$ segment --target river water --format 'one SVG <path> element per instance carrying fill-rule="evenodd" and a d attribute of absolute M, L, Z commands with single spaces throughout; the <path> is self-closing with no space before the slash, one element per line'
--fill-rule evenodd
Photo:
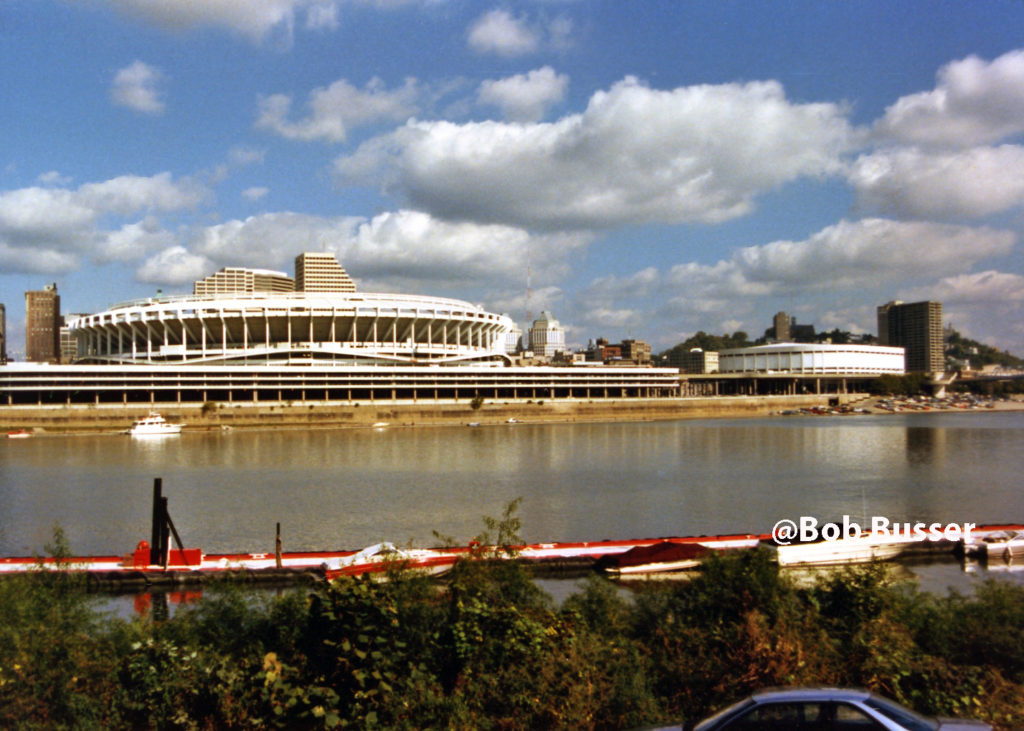
<path fill-rule="evenodd" d="M 0 439 L 0 556 L 40 554 L 59 524 L 77 554 L 123 554 L 148 537 L 153 479 L 161 476 L 171 515 L 184 542 L 210 552 L 273 551 L 275 523 L 281 522 L 284 550 L 359 548 L 385 539 L 398 544 L 437 545 L 433 530 L 465 543 L 483 529 L 482 515 L 498 516 L 509 501 L 522 497 L 523 536 L 529 541 L 582 540 L 739 532 L 766 533 L 781 518 L 870 521 L 875 515 L 902 522 L 1024 522 L 1024 413 L 980 412 L 543 425 L 184 433 L 178 437 L 146 440 L 119 435 Z"/>

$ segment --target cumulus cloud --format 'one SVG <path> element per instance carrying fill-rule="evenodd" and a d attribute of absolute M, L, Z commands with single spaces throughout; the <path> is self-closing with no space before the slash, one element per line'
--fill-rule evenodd
<path fill-rule="evenodd" d="M 7 271 L 46 271 L 49 265 L 56 271 L 67 271 L 84 257 L 102 261 L 118 258 L 138 258 L 151 246 L 162 243 L 154 238 L 154 223 L 148 219 L 133 229 L 130 222 L 113 221 L 114 225 L 129 226 L 111 235 L 105 228 L 114 219 L 141 214 L 166 213 L 195 207 L 207 198 L 208 191 L 196 182 L 186 179 L 173 180 L 168 172 L 151 177 L 121 176 L 104 182 L 84 184 L 76 189 L 30 187 L 0 193 L 0 261 Z M 129 245 L 129 239 L 137 243 L 146 240 L 146 246 Z"/>
<path fill-rule="evenodd" d="M 858 221 L 844 221 L 826 228 L 801 242 L 782 241 L 739 249 L 719 274 L 728 274 L 738 286 L 752 286 L 757 294 L 763 286 L 770 290 L 816 290 L 876 286 L 881 283 L 926 276 L 939 276 L 961 271 L 986 258 L 1008 254 L 1016 243 L 1013 232 L 922 222 L 902 222 L 885 219 L 865 219 Z"/>
<path fill-rule="evenodd" d="M 185 285 L 205 277 L 217 269 L 206 257 L 189 252 L 185 247 L 179 245 L 167 248 L 145 261 L 135 272 L 136 281 L 155 284 Z"/>
<path fill-rule="evenodd" d="M 996 148 L 983 147 L 947 152 L 928 152 L 915 148 L 880 151 L 860 157 L 852 167 L 848 178 L 862 205 L 887 214 L 914 217 L 982 217 L 1024 205 L 1024 146 L 1004 145 Z"/>
<path fill-rule="evenodd" d="M 241 35 L 254 42 L 261 42 L 271 37 L 290 45 L 297 16 L 305 12 L 307 20 L 306 25 L 312 28 L 330 28 L 331 9 L 336 3 L 331 0 L 260 0 L 256 2 L 241 2 L 237 0 L 161 0 L 157 3 L 150 0 L 107 0 L 111 5 L 121 11 L 170 30 L 182 30 L 208 26 L 224 28 Z"/>
<path fill-rule="evenodd" d="M 770 325 L 770 315 L 780 309 L 807 314 L 802 322 L 813 322 L 821 329 L 839 327 L 855 332 L 875 332 L 875 306 L 891 299 L 936 299 L 956 305 L 965 314 L 970 306 L 980 313 L 988 306 L 1006 314 L 1006 320 L 997 327 L 982 327 L 994 341 L 1004 336 L 1008 323 L 1018 321 L 1024 292 L 1021 276 L 991 271 L 963 274 L 985 260 L 1010 255 L 1017 239 L 1013 232 L 933 223 L 868 219 L 831 225 L 800 241 L 777 241 L 762 245 L 745 247 L 714 263 L 682 262 L 665 270 L 650 268 L 596 278 L 573 298 L 565 317 L 595 334 L 619 326 L 619 336 L 630 330 L 645 333 L 660 347 L 670 347 L 699 329 L 718 333 L 744 329 L 755 336 Z M 647 313 L 643 320 L 619 319 L 601 313 L 620 311 Z"/>
<path fill-rule="evenodd" d="M 267 187 L 259 186 L 254 186 L 242 191 L 242 196 L 248 200 L 252 201 L 256 201 L 264 197 L 268 194 L 269 190 Z"/>
<path fill-rule="evenodd" d="M 329 142 L 340 142 L 345 140 L 350 129 L 377 121 L 404 120 L 416 112 L 417 85 L 415 79 L 407 79 L 402 87 L 389 91 L 380 79 L 374 78 L 361 90 L 344 80 L 337 81 L 325 88 L 318 88 L 311 93 L 307 104 L 309 111 L 307 118 L 297 121 L 289 121 L 292 103 L 291 97 L 281 93 L 263 98 L 260 102 L 256 127 L 274 132 L 288 139 L 306 141 L 321 140 Z"/>
<path fill-rule="evenodd" d="M 535 122 L 540 120 L 549 106 L 562 101 L 569 83 L 568 76 L 556 73 L 550 66 L 500 80 L 488 80 L 481 84 L 478 93 L 478 103 L 485 105 L 498 106 L 509 120 L 524 122 Z"/>
<path fill-rule="evenodd" d="M 337 159 L 335 167 L 340 179 L 365 179 L 370 172 L 383 173 L 392 190 L 403 193 L 413 207 L 443 218 L 483 221 L 546 229 L 594 228 L 646 222 L 720 222 L 750 213 L 757 195 L 802 176 L 826 176 L 841 170 L 840 154 L 849 146 L 852 133 L 842 108 L 833 104 L 793 104 L 777 82 L 696 86 L 659 92 L 629 78 L 593 96 L 584 112 L 544 124 L 466 123 L 411 121 L 391 134 L 365 142 L 354 154 Z"/>
<path fill-rule="evenodd" d="M 155 68 L 137 59 L 132 64 L 116 72 L 111 89 L 111 97 L 116 104 L 147 114 L 161 114 L 165 109 L 165 105 L 161 97 L 159 86 L 163 78 L 163 74 Z"/>
<path fill-rule="evenodd" d="M 45 185 L 55 185 L 64 186 L 69 185 L 73 180 L 69 177 L 61 175 L 58 171 L 49 171 L 49 172 L 39 175 L 37 179 L 39 182 Z"/>
<path fill-rule="evenodd" d="M 937 73 L 937 84 L 933 90 L 903 97 L 890 107 L 875 127 L 878 133 L 908 144 L 960 147 L 993 143 L 1024 132 L 1024 50 L 1014 50 L 990 62 L 973 56 L 947 64 Z"/>
<path fill-rule="evenodd" d="M 991 270 L 943 278 L 931 291 L 931 298 L 954 304 L 970 303 L 989 304 L 1024 303 L 1024 279 L 1021 275 Z"/>
<path fill-rule="evenodd" d="M 473 50 L 482 53 L 493 53 L 508 57 L 519 56 L 535 52 L 541 43 L 538 32 L 531 28 L 524 18 L 515 18 L 505 10 L 492 10 L 475 21 L 468 31 L 468 43 Z"/>
<path fill-rule="evenodd" d="M 532 261 L 538 273 L 537 280 L 542 285 L 565 275 L 572 252 L 590 243 L 591 237 L 579 234 L 532 235 L 523 230 L 505 226 L 444 222 L 418 211 L 404 210 L 380 214 L 370 219 L 355 217 L 323 217 L 287 212 L 269 213 L 204 227 L 191 233 L 186 244 L 171 244 L 141 265 L 136 276 L 147 282 L 168 285 L 185 285 L 224 266 L 270 267 L 290 270 L 294 256 L 304 251 L 332 251 L 364 290 L 367 284 L 393 291 L 408 291 L 438 294 L 440 289 L 459 297 L 501 298 L 507 290 L 511 275 L 517 289 L 525 278 L 527 261 Z"/>
<path fill-rule="evenodd" d="M 155 217 L 147 217 L 141 221 L 125 224 L 118 229 L 97 237 L 98 241 L 92 253 L 94 259 L 101 262 L 110 261 L 130 261 L 140 259 L 149 252 L 165 248 L 173 244 L 175 238 L 173 233 L 164 229 Z"/>

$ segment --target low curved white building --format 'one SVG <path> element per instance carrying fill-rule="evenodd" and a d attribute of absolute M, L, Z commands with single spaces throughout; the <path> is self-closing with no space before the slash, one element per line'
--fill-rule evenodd
<path fill-rule="evenodd" d="M 904 349 L 900 347 L 790 343 L 777 343 L 767 345 L 719 351 L 718 373 L 834 374 L 839 375 L 905 374 Z"/>
<path fill-rule="evenodd" d="M 516 326 L 510 317 L 485 311 L 476 305 L 454 299 L 409 295 L 340 292 L 306 292 L 284 293 L 254 292 L 202 296 L 198 295 L 151 298 L 117 305 L 103 312 L 80 317 L 69 324 L 78 343 L 78 362 L 96 364 L 212 364 L 363 363 L 422 364 L 493 361 L 508 361 L 505 345 L 507 333 Z"/>

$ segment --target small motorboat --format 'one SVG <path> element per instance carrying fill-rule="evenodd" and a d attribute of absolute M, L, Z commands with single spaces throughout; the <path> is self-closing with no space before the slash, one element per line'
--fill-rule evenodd
<path fill-rule="evenodd" d="M 1007 529 L 988 532 L 980 536 L 972 536 L 971 540 L 964 542 L 963 550 L 967 556 L 989 561 L 1000 559 L 1008 563 L 1024 558 L 1024 530 L 1016 529 Z"/>
<path fill-rule="evenodd" d="M 175 435 L 180 433 L 183 425 L 168 423 L 158 412 L 150 412 L 149 415 L 134 422 L 128 433 L 132 436 L 158 436 Z"/>
<path fill-rule="evenodd" d="M 596 567 L 614 576 L 642 575 L 680 571 L 696 568 L 712 549 L 695 543 L 680 544 L 669 541 L 664 541 L 648 546 L 639 546 L 618 554 L 604 557 L 597 562 Z"/>
<path fill-rule="evenodd" d="M 32 436 L 33 432 L 29 430 L 15 430 L 7 433 L 7 438 L 15 439 L 24 438 L 28 438 Z"/>
<path fill-rule="evenodd" d="M 858 536 L 831 540 L 821 539 L 814 541 L 780 544 L 770 540 L 762 543 L 776 553 L 777 561 L 780 566 L 806 565 L 827 566 L 890 560 L 909 550 L 915 542 L 914 537 L 899 536 L 871 533 L 866 533 Z"/>

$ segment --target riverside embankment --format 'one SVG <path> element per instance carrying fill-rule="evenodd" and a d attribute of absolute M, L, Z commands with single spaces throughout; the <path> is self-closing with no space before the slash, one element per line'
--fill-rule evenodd
<path fill-rule="evenodd" d="M 783 410 L 826 406 L 831 402 L 850 403 L 864 398 L 864 394 L 845 394 L 840 396 L 816 395 L 793 396 L 575 400 L 567 399 L 540 401 L 486 401 L 475 408 L 470 401 L 410 402 L 406 401 L 361 403 L 334 402 L 276 403 L 187 403 L 158 406 L 160 413 L 169 421 L 184 424 L 186 430 L 312 428 L 365 428 L 383 424 L 393 427 L 432 426 L 469 424 L 490 425 L 514 422 L 531 423 L 637 421 L 763 416 Z M 0 430 L 30 430 L 39 435 L 50 434 L 117 432 L 128 429 L 134 421 L 150 412 L 149 404 L 101 404 L 45 407 L 11 406 L 0 407 Z"/>

